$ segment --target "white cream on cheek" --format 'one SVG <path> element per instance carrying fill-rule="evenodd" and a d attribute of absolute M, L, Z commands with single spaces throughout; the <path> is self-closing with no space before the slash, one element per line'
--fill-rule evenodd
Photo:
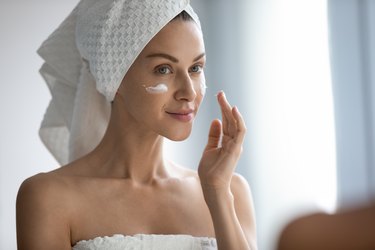
<path fill-rule="evenodd" d="M 168 88 L 166 84 L 164 83 L 160 83 L 156 84 L 157 85 L 147 87 L 144 85 L 146 91 L 149 93 L 153 94 L 164 93 L 168 91 Z"/>
<path fill-rule="evenodd" d="M 168 86 L 164 83 L 158 83 L 153 86 L 149 86 L 143 85 L 144 86 L 146 91 L 151 94 L 155 94 L 164 93 L 168 91 Z M 200 83 L 200 91 L 203 97 L 205 95 L 207 87 L 206 85 L 205 78 L 203 78 Z"/>

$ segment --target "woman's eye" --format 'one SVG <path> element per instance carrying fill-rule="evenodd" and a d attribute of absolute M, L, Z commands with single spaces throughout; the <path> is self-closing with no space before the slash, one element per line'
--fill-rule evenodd
<path fill-rule="evenodd" d="M 194 73 L 198 73 L 202 71 L 203 69 L 204 68 L 200 65 L 193 65 L 195 66 L 191 67 L 190 71 Z"/>
<path fill-rule="evenodd" d="M 156 69 L 156 71 L 157 73 L 162 74 L 168 74 L 172 72 L 170 68 L 166 66 L 162 66 Z"/>

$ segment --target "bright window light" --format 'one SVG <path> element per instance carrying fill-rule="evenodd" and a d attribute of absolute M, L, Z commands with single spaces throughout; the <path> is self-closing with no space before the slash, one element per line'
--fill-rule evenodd
<path fill-rule="evenodd" d="M 334 212 L 336 205 L 336 157 L 333 103 L 328 44 L 327 3 L 323 0 L 271 0 L 252 3 L 252 14 L 248 21 L 250 30 L 245 39 L 254 46 L 249 49 L 247 58 L 251 58 L 251 73 L 248 77 L 252 83 L 249 88 L 251 113 L 248 123 L 252 123 L 252 154 L 254 178 L 257 182 L 253 184 L 257 213 L 260 249 L 272 249 L 271 237 L 275 238 L 283 225 L 298 215 L 318 209 L 328 212 Z"/>

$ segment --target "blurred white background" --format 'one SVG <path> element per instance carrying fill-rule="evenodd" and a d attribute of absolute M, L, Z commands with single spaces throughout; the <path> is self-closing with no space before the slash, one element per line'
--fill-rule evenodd
<path fill-rule="evenodd" d="M 50 99 L 50 92 L 38 72 L 42 61 L 35 52 L 41 43 L 57 26 L 63 20 L 76 4 L 76 0 L 53 1 L 49 0 L 0 0 L 0 90 L 0 113 L 2 118 L 0 125 L 0 225 L 0 249 L 9 250 L 16 249 L 15 205 L 16 195 L 21 182 L 26 178 L 39 172 L 49 171 L 57 167 L 57 163 L 44 147 L 38 137 L 38 130 L 46 108 Z"/>
<path fill-rule="evenodd" d="M 329 212 L 335 211 L 338 199 L 340 205 L 354 197 L 362 197 L 358 202 L 370 198 L 369 186 L 375 183 L 368 171 L 375 177 L 371 162 L 373 136 L 367 113 L 373 112 L 371 76 L 366 70 L 364 78 L 360 70 L 348 83 L 346 75 L 353 75 L 351 69 L 363 64 L 340 66 L 337 61 L 353 61 L 340 57 L 348 51 L 358 55 L 356 49 L 350 50 L 346 46 L 370 46 L 366 43 L 342 42 L 342 36 L 356 37 L 361 22 L 365 24 L 368 20 L 358 19 L 362 10 L 375 10 L 371 1 L 344 0 L 340 1 L 331 0 L 329 6 L 325 0 L 192 0 L 192 4 L 201 19 L 208 58 L 206 73 L 208 90 L 191 138 L 181 143 L 167 142 L 166 155 L 174 160 L 195 169 L 206 141 L 207 132 L 211 120 L 221 115 L 215 100 L 215 94 L 222 89 L 227 93 L 228 99 L 242 111 L 247 123 L 248 131 L 243 155 L 237 169 L 249 182 L 252 189 L 257 217 L 259 250 L 274 249 L 279 232 L 289 220 L 299 215 L 319 209 Z M 18 187 L 24 179 L 39 172 L 49 171 L 59 166 L 38 138 L 38 130 L 46 108 L 51 98 L 47 87 L 38 72 L 42 62 L 36 53 L 40 44 L 63 20 L 78 2 L 78 0 L 0 0 L 0 94 L 0 113 L 2 118 L 0 132 L 0 249 L 16 249 L 15 204 Z M 331 75 L 329 56 L 329 33 L 331 38 L 333 70 Z M 327 13 L 337 20 L 328 25 Z M 345 30 L 347 34 L 328 32 L 329 27 L 337 32 Z M 359 21 L 351 26 L 346 23 L 355 20 Z M 362 116 L 350 116 L 359 112 Z M 348 185 L 347 178 L 354 180 Z M 336 147 L 336 141 L 340 143 L 340 147 Z M 352 19 L 346 17 L 352 13 Z M 368 101 L 361 104 L 363 98 Z M 351 165 L 345 165 L 348 159 Z M 331 82 L 333 75 L 335 85 Z M 341 169 L 339 163 L 345 164 Z M 358 92 L 354 97 L 349 95 Z"/>

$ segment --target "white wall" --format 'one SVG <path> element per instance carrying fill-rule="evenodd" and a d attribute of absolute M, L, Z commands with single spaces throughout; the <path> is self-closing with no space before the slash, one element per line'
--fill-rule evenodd
<path fill-rule="evenodd" d="M 338 200 L 339 206 L 350 206 L 367 202 L 375 199 L 375 73 L 375 2 L 371 0 L 358 1 L 354 0 L 329 0 L 331 54 L 333 86 L 334 92 L 336 125 L 337 143 L 338 177 Z"/>
<path fill-rule="evenodd" d="M 67 15 L 78 1 L 74 0 L 55 1 L 49 0 L 0 0 L 0 73 L 1 77 L 0 84 L 0 113 L 1 117 L 0 132 L 0 249 L 9 250 L 16 249 L 15 206 L 16 195 L 20 184 L 26 178 L 37 173 L 54 169 L 57 165 L 56 161 L 50 155 L 41 143 L 38 136 L 38 130 L 50 97 L 49 90 L 37 71 L 43 62 L 35 52 L 41 43 L 57 26 Z"/>

